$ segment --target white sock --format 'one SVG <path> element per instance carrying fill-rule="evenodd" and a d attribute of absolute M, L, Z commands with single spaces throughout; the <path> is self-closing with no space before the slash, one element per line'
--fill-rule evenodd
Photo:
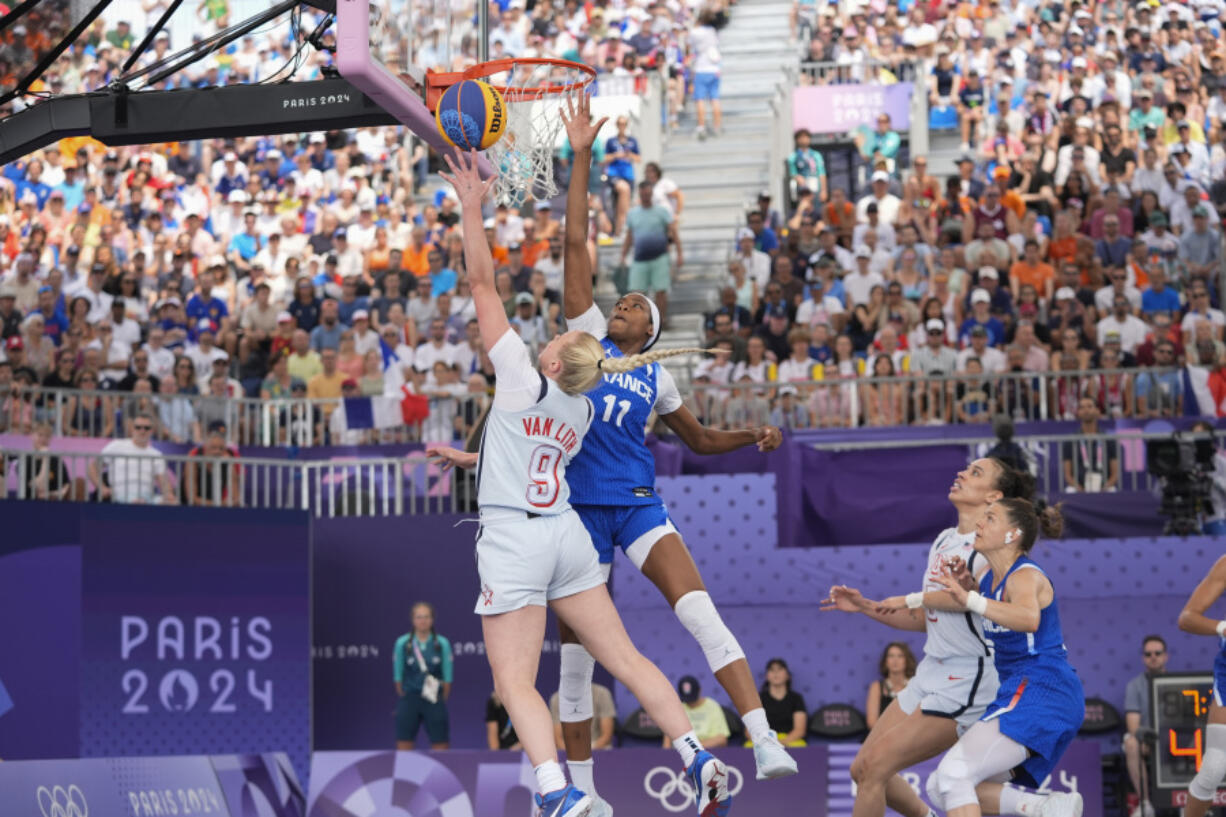
<path fill-rule="evenodd" d="M 550 760 L 534 768 L 538 785 L 538 791 L 542 796 L 565 788 L 567 784 L 566 779 L 559 764 L 554 760 Z"/>
<path fill-rule="evenodd" d="M 691 730 L 673 741 L 674 748 L 680 753 L 684 767 L 688 769 L 693 762 L 697 754 L 703 748 L 694 731 Z"/>
<path fill-rule="evenodd" d="M 760 742 L 768 737 L 770 729 L 764 709 L 760 707 L 742 715 L 742 722 L 751 741 L 755 743 Z"/>
<path fill-rule="evenodd" d="M 580 790 L 590 795 L 596 795 L 594 780 L 594 759 L 579 761 L 567 761 L 567 765 L 573 784 Z"/>
<path fill-rule="evenodd" d="M 1012 815 L 1016 817 L 1034 817 L 1045 799 L 1044 795 L 1038 794 L 1022 788 L 1009 785 L 1004 785 L 1000 795 L 1000 810 L 1002 815 Z"/>

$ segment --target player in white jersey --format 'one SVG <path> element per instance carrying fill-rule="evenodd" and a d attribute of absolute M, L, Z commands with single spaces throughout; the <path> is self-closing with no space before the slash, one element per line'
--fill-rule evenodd
<path fill-rule="evenodd" d="M 998 681 L 989 645 L 982 636 L 982 618 L 969 612 L 949 613 L 922 609 L 924 592 L 945 592 L 938 577 L 967 567 L 977 577 L 988 569 L 985 559 L 972 557 L 976 523 L 991 503 L 1003 498 L 1029 498 L 1034 492 L 1034 478 L 994 458 L 973 460 L 956 478 L 947 495 L 958 514 L 958 526 L 942 531 L 931 548 L 921 591 L 902 597 L 875 602 L 865 599 L 858 590 L 844 586 L 832 587 L 821 609 L 863 613 L 897 629 L 926 632 L 925 654 L 914 677 L 878 719 L 852 765 L 851 774 L 857 785 L 853 817 L 883 817 L 887 805 L 905 817 L 929 817 L 931 810 L 898 773 L 911 766 L 952 748 L 961 733 L 978 720 L 996 696 Z M 1001 804 L 1011 806 L 1002 813 L 1021 814 L 1015 792 L 1007 789 Z M 984 803 L 985 813 L 998 813 L 995 803 Z M 900 613 L 889 608 L 904 607 Z"/>
<path fill-rule="evenodd" d="M 611 601 L 591 538 L 570 505 L 564 469 L 581 447 L 594 410 L 585 394 L 608 372 L 629 371 L 669 355 L 694 351 L 660 351 L 607 362 L 602 345 L 592 336 L 575 330 L 556 337 L 539 353 L 539 370 L 533 367 L 520 336 L 511 329 L 494 283 L 493 264 L 482 226 L 481 204 L 494 180 L 481 181 L 474 157 L 446 157 L 451 173 L 442 175 L 454 186 L 462 204 L 465 260 L 484 347 L 496 371 L 497 385 L 482 437 L 477 485 L 481 524 L 476 547 L 481 588 L 475 611 L 482 616 L 483 634 L 496 692 L 505 705 L 538 779 L 536 802 L 542 817 L 586 817 L 592 808 L 592 797 L 568 784 L 557 759 L 550 713 L 535 684 L 548 606 L 577 633 L 600 662 L 635 695 L 681 754 L 701 816 L 724 817 L 730 808 L 726 765 L 703 749 L 671 684 L 632 644 Z"/>
<path fill-rule="evenodd" d="M 1226 594 L 1226 556 L 1220 556 L 1189 598 L 1178 619 L 1178 628 L 1189 633 L 1218 638 L 1219 649 L 1214 664 L 1214 681 L 1205 734 L 1204 747 L 1200 770 L 1188 786 L 1188 800 L 1184 811 L 1185 817 L 1204 817 L 1213 803 L 1218 789 L 1226 780 L 1226 616 L 1220 619 L 1211 617 L 1206 613 Z"/>

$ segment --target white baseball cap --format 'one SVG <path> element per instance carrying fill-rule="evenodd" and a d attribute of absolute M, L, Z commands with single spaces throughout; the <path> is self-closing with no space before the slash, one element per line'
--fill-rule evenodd
<path fill-rule="evenodd" d="M 944 330 L 944 324 L 942 320 L 937 318 L 931 318 L 925 324 L 925 328 L 930 331 L 940 331 Z"/>
<path fill-rule="evenodd" d="M 987 291 L 983 289 L 976 289 L 972 294 L 970 299 L 972 304 L 979 303 L 991 303 L 991 297 Z"/>
<path fill-rule="evenodd" d="M 877 171 L 872 174 L 871 181 L 874 182 L 884 182 L 888 183 L 890 180 L 889 174 L 884 171 Z"/>
<path fill-rule="evenodd" d="M 1055 298 L 1057 301 L 1074 299 L 1076 295 L 1075 291 L 1069 287 L 1061 287 L 1055 291 Z"/>
<path fill-rule="evenodd" d="M 999 280 L 999 275 L 996 269 L 990 266 L 984 266 L 979 269 L 978 273 L 980 278 L 989 278 Z"/>

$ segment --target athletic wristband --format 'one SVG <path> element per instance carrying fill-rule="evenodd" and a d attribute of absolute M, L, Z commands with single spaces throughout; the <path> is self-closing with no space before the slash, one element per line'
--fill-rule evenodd
<path fill-rule="evenodd" d="M 970 591 L 966 601 L 966 606 L 968 610 L 982 616 L 986 614 L 987 604 L 988 599 L 976 591 Z"/>
<path fill-rule="evenodd" d="M 1219 637 L 1226 639 L 1226 618 L 1217 624 L 1216 631 Z"/>
<path fill-rule="evenodd" d="M 923 607 L 923 592 L 913 592 L 906 595 L 905 600 L 906 607 L 909 609 L 917 609 Z"/>

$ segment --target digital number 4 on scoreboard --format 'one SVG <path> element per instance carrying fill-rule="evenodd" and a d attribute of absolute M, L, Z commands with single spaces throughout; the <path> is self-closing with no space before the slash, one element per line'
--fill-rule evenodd
<path fill-rule="evenodd" d="M 1203 756 L 1204 728 L 1211 700 L 1213 677 L 1207 673 L 1172 673 L 1150 678 L 1151 719 L 1157 736 L 1155 748 L 1155 805 L 1179 807 L 1186 803 L 1186 787 L 1200 769 Z M 1226 788 L 1218 792 L 1215 805 L 1226 801 Z"/>

